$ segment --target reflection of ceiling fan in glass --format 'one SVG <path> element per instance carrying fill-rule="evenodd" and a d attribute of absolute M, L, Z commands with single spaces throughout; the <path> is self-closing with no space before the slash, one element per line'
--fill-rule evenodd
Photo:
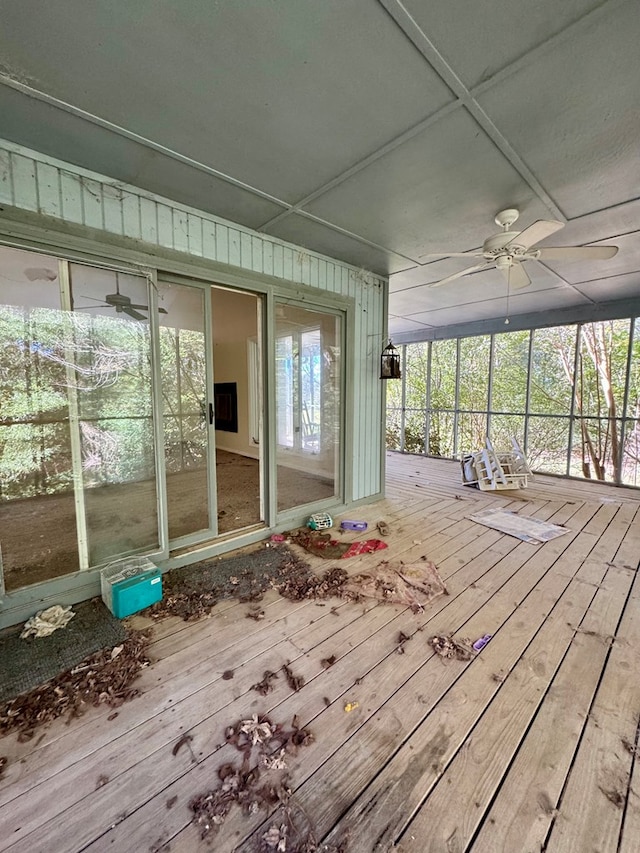
<path fill-rule="evenodd" d="M 133 318 L 140 321 L 148 319 L 147 317 L 139 311 L 149 311 L 148 305 L 132 303 L 131 298 L 125 295 L 120 293 L 119 284 L 119 277 L 116 272 L 116 293 L 110 294 L 106 294 L 103 301 L 90 296 L 82 295 L 82 299 L 88 299 L 92 301 L 100 303 L 98 306 L 88 306 L 74 307 L 74 310 L 90 310 L 96 307 L 113 308 L 119 313 L 124 313 Z M 168 313 L 165 308 L 159 307 L 158 312 L 164 314 Z"/>

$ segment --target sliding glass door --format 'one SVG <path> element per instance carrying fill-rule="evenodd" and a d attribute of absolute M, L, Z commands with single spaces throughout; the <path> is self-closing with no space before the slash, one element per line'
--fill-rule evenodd
<path fill-rule="evenodd" d="M 77 468 L 81 473 L 81 480 L 76 482 L 77 510 L 83 512 L 86 529 L 86 554 L 82 562 L 88 566 L 100 565 L 120 555 L 158 550 L 160 546 L 157 479 L 153 422 L 151 351 L 147 280 L 143 277 L 75 264 L 69 264 L 70 312 L 65 314 L 69 327 L 67 346 L 68 407 L 72 433 L 72 451 L 77 440 Z"/>
<path fill-rule="evenodd" d="M 154 442 L 148 283 L 144 277 L 67 262 L 14 249 L 0 248 L 0 531 L 5 587 L 9 591 L 105 563 L 121 555 L 161 550 L 156 461 Z"/>
<path fill-rule="evenodd" d="M 215 286 L 164 278 L 158 283 L 161 392 L 163 418 L 169 541 L 172 549 L 205 541 L 265 523 L 262 496 L 261 345 L 261 301 L 256 295 Z"/>
<path fill-rule="evenodd" d="M 218 285 L 165 275 L 156 283 L 152 276 L 74 262 L 0 246 L 0 550 L 7 592 L 101 566 L 118 558 L 140 553 L 163 559 L 171 551 L 264 527 L 267 518 L 265 473 L 266 445 L 263 423 L 263 296 Z M 277 511 L 330 500 L 342 495 L 341 457 L 343 320 L 341 313 L 317 310 L 277 300 L 275 321 L 276 367 L 276 418 L 271 450 L 275 448 Z"/>
<path fill-rule="evenodd" d="M 315 311 L 289 304 L 278 303 L 276 313 L 276 418 L 278 511 L 282 511 L 297 506 L 339 496 L 342 488 L 340 478 L 342 403 L 342 319 L 340 315 Z"/>
<path fill-rule="evenodd" d="M 58 263 L 57 259 L 10 249 L 0 249 L 0 543 L 7 591 L 78 570 L 79 566 L 68 394 L 68 367 L 65 362 L 69 329 L 68 317 L 62 312 Z"/>

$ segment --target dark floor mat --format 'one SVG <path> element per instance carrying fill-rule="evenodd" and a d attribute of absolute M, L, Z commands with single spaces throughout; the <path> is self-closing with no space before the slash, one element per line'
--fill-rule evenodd
<path fill-rule="evenodd" d="M 187 620 L 199 618 L 210 613 L 216 602 L 226 598 L 235 598 L 246 602 L 260 600 L 264 592 L 273 586 L 279 586 L 292 569 L 301 568 L 308 571 L 308 566 L 284 544 L 268 543 L 268 547 L 261 545 L 257 550 L 247 551 L 232 557 L 204 560 L 182 568 L 172 570 L 163 577 L 163 600 L 144 612 L 156 618 L 168 615 L 177 615 Z"/>
<path fill-rule="evenodd" d="M 72 606 L 76 615 L 66 626 L 45 637 L 20 639 L 20 627 L 13 633 L 0 638 L 0 701 L 5 702 L 52 679 L 59 674 L 76 666 L 85 658 L 101 649 L 113 647 L 125 639 L 125 630 L 121 622 L 112 615 L 100 598 Z"/>
<path fill-rule="evenodd" d="M 216 587 L 223 598 L 226 592 L 234 597 L 247 595 L 256 589 L 264 590 L 269 588 L 271 581 L 276 578 L 282 569 L 297 558 L 284 544 L 270 544 L 270 548 L 262 545 L 259 549 L 234 556 L 200 561 L 170 573 L 171 580 L 178 586 L 183 585 L 191 589 L 209 589 Z"/>

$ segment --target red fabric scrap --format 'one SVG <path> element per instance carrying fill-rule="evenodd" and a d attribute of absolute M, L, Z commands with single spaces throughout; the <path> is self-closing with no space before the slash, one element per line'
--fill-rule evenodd
<path fill-rule="evenodd" d="M 386 543 L 379 539 L 369 539 L 367 540 L 353 542 L 345 553 L 343 554 L 342 559 L 345 559 L 363 554 L 385 549 L 388 547 Z"/>

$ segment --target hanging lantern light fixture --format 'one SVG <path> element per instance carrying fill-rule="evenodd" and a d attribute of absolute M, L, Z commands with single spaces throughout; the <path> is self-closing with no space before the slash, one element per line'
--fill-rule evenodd
<path fill-rule="evenodd" d="M 380 379 L 397 379 L 401 378 L 400 360 L 400 355 L 398 351 L 393 345 L 390 339 L 382 352 L 380 359 Z"/>

